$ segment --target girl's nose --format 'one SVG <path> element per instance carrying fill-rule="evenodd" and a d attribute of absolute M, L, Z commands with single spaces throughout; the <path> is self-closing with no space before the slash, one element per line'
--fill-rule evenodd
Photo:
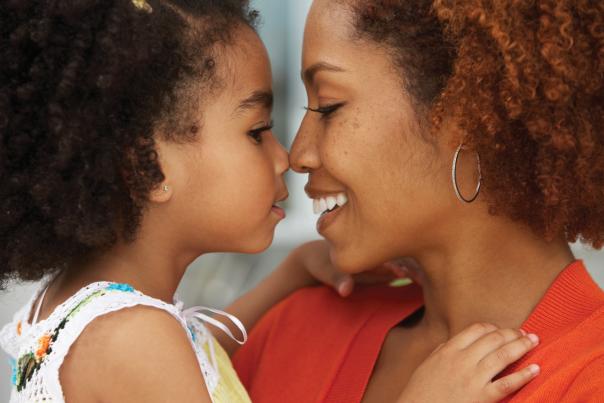
<path fill-rule="evenodd" d="M 275 167 L 277 174 L 281 175 L 290 169 L 289 156 L 287 151 L 279 141 L 276 141 L 277 148 L 276 153 L 275 163 Z"/>

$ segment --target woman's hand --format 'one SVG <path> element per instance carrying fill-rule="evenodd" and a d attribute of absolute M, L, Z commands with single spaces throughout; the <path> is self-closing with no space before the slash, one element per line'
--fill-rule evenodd
<path fill-rule="evenodd" d="M 307 243 L 297 248 L 292 252 L 292 256 L 298 264 L 309 276 L 309 285 L 318 282 L 331 286 L 343 297 L 349 296 L 352 293 L 355 283 L 362 284 L 385 284 L 397 279 L 408 278 L 418 283 L 421 281 L 417 263 L 410 258 L 398 259 L 394 261 L 388 262 L 381 266 L 360 274 L 351 275 L 338 270 L 331 261 L 329 253 L 329 246 L 327 242 L 322 240 Z"/>
<path fill-rule="evenodd" d="M 516 392 L 539 374 L 539 366 L 531 365 L 499 379 L 493 379 L 508 366 L 519 359 L 538 345 L 537 335 L 528 335 L 523 331 L 508 329 L 499 329 L 489 324 L 477 324 L 470 327 L 440 346 L 417 368 L 400 398 L 398 403 L 438 403 L 442 402 L 469 403 L 484 403 L 497 402 Z"/>

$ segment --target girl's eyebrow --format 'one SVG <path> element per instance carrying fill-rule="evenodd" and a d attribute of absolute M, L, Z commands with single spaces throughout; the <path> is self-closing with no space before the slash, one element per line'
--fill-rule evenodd
<path fill-rule="evenodd" d="M 272 109 L 274 100 L 274 97 L 272 91 L 258 90 L 253 92 L 250 96 L 241 101 L 235 111 L 235 113 L 241 113 L 253 108 L 260 107 L 268 109 Z"/>

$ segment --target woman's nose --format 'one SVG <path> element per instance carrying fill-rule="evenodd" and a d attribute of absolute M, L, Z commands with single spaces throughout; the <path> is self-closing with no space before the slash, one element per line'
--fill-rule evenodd
<path fill-rule="evenodd" d="M 317 145 L 317 139 L 308 124 L 307 118 L 305 118 L 302 123 L 299 129 L 291 149 L 289 159 L 291 168 L 298 173 L 307 173 L 320 167 L 320 160 Z"/>

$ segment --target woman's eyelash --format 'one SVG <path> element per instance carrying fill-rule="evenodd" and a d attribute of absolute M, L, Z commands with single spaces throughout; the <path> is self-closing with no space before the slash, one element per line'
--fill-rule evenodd
<path fill-rule="evenodd" d="M 346 103 L 338 103 L 336 104 L 328 105 L 324 106 L 320 106 L 317 108 L 305 107 L 306 110 L 312 112 L 318 113 L 322 115 L 322 118 L 326 118 L 328 117 L 344 105 Z"/>
<path fill-rule="evenodd" d="M 272 120 L 268 125 L 255 129 L 249 131 L 248 134 L 252 139 L 258 143 L 262 143 L 262 134 L 265 132 L 270 131 L 272 130 L 274 126 L 274 122 Z"/>

